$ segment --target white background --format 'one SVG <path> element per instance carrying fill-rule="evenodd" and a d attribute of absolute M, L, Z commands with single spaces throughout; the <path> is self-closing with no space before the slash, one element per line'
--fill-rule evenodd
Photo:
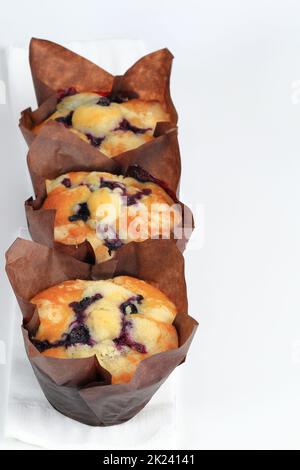
<path fill-rule="evenodd" d="M 200 326 L 187 362 L 177 370 L 181 384 L 177 394 L 178 448 L 300 448 L 300 302 L 299 298 L 300 264 L 299 238 L 300 166 L 300 93 L 294 90 L 300 77 L 300 3 L 296 1 L 238 1 L 154 0 L 147 2 L 129 0 L 108 2 L 94 1 L 10 1 L 1 4 L 0 23 L 0 46 L 27 44 L 31 36 L 43 37 L 59 42 L 81 39 L 100 39 L 106 37 L 141 38 L 152 50 L 166 46 L 175 54 L 172 81 L 172 95 L 180 116 L 180 138 L 183 166 L 181 198 L 188 204 L 202 203 L 205 207 L 205 241 L 202 249 L 190 248 L 186 254 L 186 268 L 191 314 L 199 320 Z M 22 202 L 29 194 L 30 189 L 25 174 L 25 146 L 19 138 L 17 124 L 10 115 L 8 106 L 0 105 L 1 198 L 1 253 L 13 241 L 18 227 L 24 223 Z M 10 328 L 8 314 L 11 301 L 8 282 L 1 274 L 1 293 L 0 338 L 8 343 Z M 0 365 L 2 392 L 5 386 L 6 365 Z M 198 217 L 198 230 L 202 230 L 202 220 Z"/>

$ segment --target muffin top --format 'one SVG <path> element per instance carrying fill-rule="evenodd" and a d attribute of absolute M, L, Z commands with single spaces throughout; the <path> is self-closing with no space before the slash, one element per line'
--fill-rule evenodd
<path fill-rule="evenodd" d="M 170 118 L 158 101 L 147 101 L 139 99 L 133 99 L 122 102 L 116 102 L 107 96 L 102 96 L 97 93 L 90 92 L 74 93 L 73 95 L 62 98 L 57 105 L 55 112 L 41 124 L 35 127 L 35 131 L 37 134 L 42 125 L 49 120 L 54 120 L 61 123 L 67 127 L 79 137 L 97 148 L 108 157 L 113 157 L 127 151 L 138 147 L 143 144 L 152 140 L 154 131 L 157 123 L 161 121 L 170 121 Z"/>
<path fill-rule="evenodd" d="M 172 324 L 177 312 L 174 304 L 157 288 L 141 280 L 127 276 L 120 276 L 107 280 L 90 281 L 82 280 L 70 280 L 51 287 L 37 294 L 30 300 L 37 306 L 40 322 L 37 332 L 31 339 L 36 348 L 44 355 L 63 359 L 88 357 L 96 355 L 100 364 L 112 374 L 112 383 L 120 383 L 130 381 L 140 361 L 151 355 L 178 347 L 178 339 L 176 329 Z"/>
<path fill-rule="evenodd" d="M 110 259 L 116 250 L 124 244 L 134 241 L 140 242 L 150 238 L 156 238 L 162 235 L 166 238 L 170 237 L 174 229 L 181 221 L 181 215 L 179 209 L 169 195 L 157 184 L 150 182 L 141 182 L 131 177 L 126 177 L 103 172 L 70 172 L 55 179 L 46 181 L 47 196 L 43 204 L 43 209 L 56 209 L 54 233 L 55 241 L 68 245 L 77 245 L 88 240 L 94 249 L 96 261 L 100 262 Z"/>

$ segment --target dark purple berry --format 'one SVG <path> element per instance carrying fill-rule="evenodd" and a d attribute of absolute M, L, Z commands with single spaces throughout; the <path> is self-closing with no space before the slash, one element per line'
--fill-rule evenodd
<path fill-rule="evenodd" d="M 89 211 L 87 203 L 80 203 L 79 205 L 79 209 L 76 214 L 73 214 L 73 215 L 69 217 L 69 221 L 72 222 L 80 220 L 86 222 L 90 216 L 90 211 Z"/>
<path fill-rule="evenodd" d="M 138 310 L 136 306 L 131 302 L 124 302 L 126 303 L 122 304 L 122 309 L 124 314 L 134 314 L 138 313 Z"/>
<path fill-rule="evenodd" d="M 110 98 L 107 96 L 101 96 L 98 101 L 97 104 L 101 106 L 109 106 L 111 102 Z"/>
<path fill-rule="evenodd" d="M 71 329 L 70 333 L 63 335 L 62 339 L 52 343 L 47 340 L 40 341 L 34 338 L 30 338 L 32 342 L 39 352 L 43 352 L 48 349 L 52 348 L 56 348 L 61 346 L 68 347 L 72 345 L 77 343 L 84 344 L 93 345 L 94 343 L 90 336 L 89 329 L 83 324 L 84 320 L 84 313 L 87 307 L 91 305 L 94 302 L 101 299 L 102 295 L 99 293 L 97 293 L 93 296 L 84 298 L 78 302 L 75 301 L 69 304 L 69 305 L 73 310 L 76 316 L 76 320 L 70 324 Z"/>
<path fill-rule="evenodd" d="M 143 196 L 150 195 L 152 191 L 151 190 L 150 188 L 146 188 L 142 190 L 139 190 L 137 193 L 133 194 L 128 194 L 126 186 L 123 184 L 115 181 L 111 181 L 105 180 L 102 178 L 100 178 L 100 188 L 102 188 L 106 187 L 113 191 L 113 190 L 117 188 L 121 189 L 123 197 L 127 200 L 125 201 L 128 206 L 136 204 L 138 200 L 140 200 Z"/>
<path fill-rule="evenodd" d="M 52 346 L 50 342 L 46 340 L 42 341 L 32 338 L 31 340 L 34 345 L 39 352 L 43 352 L 48 349 L 52 347 Z"/>
<path fill-rule="evenodd" d="M 70 178 L 65 178 L 61 181 L 61 185 L 62 183 L 66 188 L 70 188 L 72 184 Z"/>
<path fill-rule="evenodd" d="M 128 195 L 126 199 L 127 206 L 130 206 L 135 204 L 144 196 L 150 195 L 152 191 L 151 190 L 150 188 L 146 188 L 142 190 L 136 193 L 137 194 Z"/>
<path fill-rule="evenodd" d="M 147 352 L 145 346 L 132 340 L 129 332 L 132 326 L 131 321 L 127 319 L 126 314 L 128 314 L 128 307 L 130 307 L 132 313 L 136 313 L 138 312 L 136 307 L 133 303 L 133 301 L 139 303 L 143 300 L 143 296 L 139 295 L 129 298 L 128 300 L 120 305 L 120 309 L 122 313 L 122 324 L 121 331 L 119 337 L 113 340 L 117 347 L 120 348 L 126 346 L 136 351 L 144 354 Z"/>
<path fill-rule="evenodd" d="M 110 97 L 110 100 L 113 102 L 117 103 L 121 104 L 120 103 L 126 102 L 130 99 L 128 97 L 119 92 L 120 93 L 115 94 L 115 95 Z"/>
<path fill-rule="evenodd" d="M 65 340 L 63 339 L 52 343 L 47 340 L 38 340 L 34 338 L 31 338 L 31 340 L 34 345 L 38 350 L 41 353 L 51 348 L 55 348 L 66 345 L 65 344 Z"/>
<path fill-rule="evenodd" d="M 124 302 L 120 305 L 120 309 L 123 314 L 124 315 L 132 313 L 137 313 L 138 311 L 136 307 L 133 302 L 138 302 L 136 303 L 140 304 L 144 298 L 141 294 L 131 297 Z"/>
<path fill-rule="evenodd" d="M 116 181 L 112 181 L 104 180 L 105 179 L 101 177 L 100 180 L 100 188 L 110 188 L 108 189 L 113 190 L 117 188 L 121 189 L 124 194 L 126 193 L 126 186 L 123 184 Z"/>
<path fill-rule="evenodd" d="M 69 334 L 67 338 L 66 343 L 68 345 L 73 345 L 78 343 L 83 344 L 88 344 L 90 340 L 90 334 L 88 328 L 84 325 L 80 325 L 80 326 L 73 328 Z"/>
<path fill-rule="evenodd" d="M 141 182 L 152 182 L 158 185 L 165 190 L 166 193 L 172 198 L 174 202 L 178 202 L 177 196 L 176 195 L 168 186 L 163 180 L 160 180 L 154 177 L 147 172 L 138 165 L 132 165 L 128 167 L 128 168 L 125 175 L 126 176 L 132 177 Z"/>
<path fill-rule="evenodd" d="M 129 345 L 130 348 L 140 353 L 145 354 L 147 351 L 145 345 L 142 344 L 137 342 L 131 342 Z"/>
<path fill-rule="evenodd" d="M 112 227 L 104 225 L 98 224 L 97 228 L 97 232 L 98 236 L 102 239 L 103 243 L 108 249 L 109 255 L 113 251 L 119 249 L 123 244 L 122 240 L 120 239 L 115 231 Z"/>
<path fill-rule="evenodd" d="M 148 173 L 148 172 L 138 165 L 132 165 L 128 167 L 128 168 L 125 176 L 129 176 L 141 182 L 151 182 L 156 183 L 159 181 L 158 180 Z"/>
<path fill-rule="evenodd" d="M 118 337 L 113 340 L 114 342 L 118 347 L 127 346 L 129 341 L 128 330 L 129 329 L 130 329 L 132 325 L 130 321 L 126 320 L 125 314 L 122 311 L 123 316 L 122 317 L 122 322 L 121 331 L 119 337 Z"/>
<path fill-rule="evenodd" d="M 93 145 L 95 147 L 99 147 L 104 139 L 104 137 L 96 137 L 91 134 L 86 134 L 86 135 L 89 140 L 92 146 Z"/>
<path fill-rule="evenodd" d="M 76 316 L 80 316 L 85 310 L 88 307 L 93 303 L 102 298 L 102 294 L 98 293 L 93 296 L 89 297 L 86 297 L 81 300 L 77 302 L 78 301 L 71 302 L 69 305 L 73 310 L 76 315 Z"/>
<path fill-rule="evenodd" d="M 133 314 L 138 313 L 138 310 L 134 302 L 136 302 L 139 304 L 141 303 L 144 297 L 142 295 L 138 295 L 136 296 L 130 297 L 127 301 L 123 302 L 120 306 L 120 309 L 123 315 L 129 314 Z"/>
<path fill-rule="evenodd" d="M 58 117 L 54 120 L 57 122 L 62 123 L 67 127 L 71 127 L 72 125 L 72 121 L 73 111 L 71 111 L 68 115 L 64 116 Z"/>
<path fill-rule="evenodd" d="M 108 249 L 109 253 L 111 253 L 111 251 L 114 251 L 122 247 L 123 243 L 119 238 L 111 239 L 105 238 L 104 240 L 104 244 Z"/>
<path fill-rule="evenodd" d="M 134 133 L 139 134 L 143 134 L 147 131 L 152 129 L 150 128 L 141 128 L 131 125 L 128 120 L 124 119 L 120 122 L 118 129 L 117 127 L 115 130 L 131 131 Z"/>

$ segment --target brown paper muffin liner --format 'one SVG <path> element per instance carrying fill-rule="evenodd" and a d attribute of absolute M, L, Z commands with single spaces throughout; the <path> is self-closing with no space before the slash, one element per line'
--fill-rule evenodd
<path fill-rule="evenodd" d="M 117 167 L 125 170 L 129 165 L 138 164 L 155 177 L 161 178 L 175 193 L 178 187 L 181 171 L 181 166 L 176 124 L 177 120 L 177 114 L 170 96 L 170 75 L 173 56 L 166 48 L 147 55 L 142 58 L 135 64 L 122 76 L 113 76 L 96 65 L 63 47 L 49 41 L 32 39 L 30 46 L 30 63 L 37 99 L 40 106 L 35 112 L 28 108 L 22 112 L 20 120 L 20 127 L 27 144 L 31 145 L 34 140 L 38 140 L 41 147 L 47 146 L 46 139 L 55 141 L 57 151 L 63 152 L 64 144 L 72 147 L 74 152 L 83 159 L 92 159 L 106 171 Z M 57 90 L 74 87 L 79 91 L 112 91 L 112 95 L 121 95 L 129 98 L 138 97 L 145 100 L 158 100 L 171 117 L 171 123 L 158 123 L 154 133 L 155 139 L 135 149 L 122 153 L 115 157 L 109 158 L 91 145 L 83 141 L 74 133 L 65 128 L 63 124 L 55 122 L 46 123 L 38 136 L 33 131 L 34 126 L 41 123 L 54 111 L 57 101 Z"/>
<path fill-rule="evenodd" d="M 23 334 L 26 351 L 35 374 L 46 397 L 53 407 L 64 415 L 88 425 L 103 426 L 119 424 L 132 418 L 144 407 L 175 367 L 184 361 L 197 327 L 197 322 L 187 314 L 187 299 L 184 275 L 184 259 L 174 244 L 168 240 L 149 240 L 143 243 L 127 245 L 119 258 L 94 266 L 88 265 L 57 251 L 30 241 L 17 239 L 6 253 L 6 271 L 23 315 Z M 179 338 L 179 347 L 147 358 L 140 363 L 130 383 L 122 384 L 111 384 L 111 376 L 98 362 L 96 356 L 83 359 L 60 359 L 42 356 L 29 339 L 36 331 L 39 324 L 37 309 L 29 300 L 42 290 L 66 280 L 77 279 L 105 279 L 119 275 L 130 275 L 146 281 L 161 289 L 175 304 L 179 312 L 174 322 Z"/>
<path fill-rule="evenodd" d="M 79 92 L 88 91 L 113 91 L 113 94 L 119 94 L 130 97 L 138 97 L 144 100 L 158 100 L 171 116 L 171 122 L 177 123 L 177 114 L 170 95 L 170 78 L 173 56 L 167 48 L 162 49 L 146 55 L 140 59 L 121 76 L 114 76 L 95 64 L 75 53 L 53 42 L 41 39 L 32 38 L 30 44 L 29 61 L 37 100 L 39 105 L 52 95 L 58 91 L 73 87 Z"/>
<path fill-rule="evenodd" d="M 84 159 L 84 163 L 78 154 L 68 147 L 65 141 L 56 152 L 56 144 L 51 140 L 46 139 L 44 148 L 37 140 L 32 144 L 27 156 L 28 166 L 36 198 L 34 201 L 31 197 L 25 203 L 25 209 L 29 231 L 33 240 L 49 247 L 53 247 L 82 261 L 94 263 L 94 252 L 89 242 L 85 242 L 79 245 L 66 245 L 54 241 L 54 232 L 55 210 L 47 209 L 43 209 L 42 206 L 46 196 L 46 191 L 45 180 L 55 178 L 70 171 L 101 171 L 103 166 L 95 164 L 93 158 Z M 113 169 L 109 169 L 110 173 L 120 174 L 133 177 L 140 181 L 150 181 L 162 186 L 180 208 L 182 217 L 182 223 L 177 231 L 179 234 L 177 238 L 174 234 L 170 234 L 180 250 L 184 251 L 186 244 L 192 233 L 194 226 L 192 213 L 189 208 L 177 200 L 176 196 L 170 188 L 163 182 L 155 178 L 139 166 L 135 165 L 118 172 Z M 118 253 L 123 247 L 116 252 Z"/>
<path fill-rule="evenodd" d="M 28 158 L 28 166 L 32 178 L 40 163 L 44 168 L 48 159 L 54 161 L 56 174 L 60 172 L 62 166 L 72 169 L 70 163 L 74 166 L 82 169 L 92 166 L 99 171 L 116 171 L 125 172 L 131 165 L 139 165 L 154 177 L 163 181 L 173 192 L 178 193 L 181 170 L 181 162 L 176 128 L 167 123 L 159 123 L 156 128 L 156 138 L 135 149 L 125 152 L 113 158 L 109 158 L 94 147 L 80 139 L 77 135 L 65 128 L 63 124 L 53 121 L 47 123 L 41 130 L 37 136 L 31 131 L 34 124 L 33 112 L 25 110 L 19 123 L 24 136 L 30 146 L 29 156 L 33 154 L 40 155 L 41 161 L 36 158 L 34 167 L 31 157 Z"/>

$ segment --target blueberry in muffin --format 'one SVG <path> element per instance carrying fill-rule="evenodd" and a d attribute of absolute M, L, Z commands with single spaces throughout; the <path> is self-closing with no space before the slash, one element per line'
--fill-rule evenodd
<path fill-rule="evenodd" d="M 113 98 L 109 96 L 93 92 L 84 92 L 78 93 L 73 89 L 62 95 L 58 101 L 55 112 L 44 121 L 33 129 L 37 134 L 41 127 L 50 120 L 58 122 L 65 126 L 83 140 L 96 148 L 110 158 L 127 151 L 134 149 L 145 143 L 149 142 L 154 138 L 153 134 L 157 123 L 162 121 L 169 122 L 171 117 L 164 110 L 161 104 L 157 101 L 148 101 L 136 98 L 128 100 Z"/>
<path fill-rule="evenodd" d="M 162 291 L 146 282 L 129 276 L 119 276 L 112 279 L 95 281 L 85 280 L 69 280 L 49 288 L 32 297 L 31 302 L 37 306 L 40 324 L 36 333 L 31 338 L 32 342 L 42 355 L 63 359 L 88 357 L 96 355 L 100 365 L 110 372 L 113 384 L 129 382 L 134 374 L 139 363 L 144 359 L 154 354 L 178 347 L 178 338 L 176 329 L 172 324 L 177 312 L 175 306 Z"/>
<path fill-rule="evenodd" d="M 67 245 L 77 245 L 87 240 L 94 250 L 96 262 L 101 262 L 110 259 L 121 246 L 132 241 L 140 242 L 150 238 L 169 237 L 174 230 L 181 222 L 181 216 L 180 209 L 162 187 L 152 182 L 141 182 L 134 178 L 103 172 L 85 172 L 81 171 L 64 174 L 53 180 L 46 180 L 47 195 L 42 206 L 43 209 L 55 209 L 54 237 L 55 241 Z"/>

